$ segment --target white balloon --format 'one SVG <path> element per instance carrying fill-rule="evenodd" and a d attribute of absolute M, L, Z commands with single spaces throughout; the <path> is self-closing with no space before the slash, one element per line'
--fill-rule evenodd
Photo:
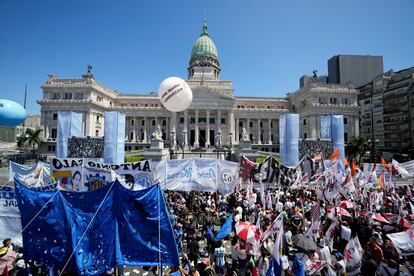
<path fill-rule="evenodd" d="M 183 79 L 176 77 L 169 77 L 163 81 L 160 85 L 158 93 L 161 103 L 166 109 L 172 112 L 180 112 L 186 110 L 190 105 L 193 99 L 193 95 L 191 89 L 188 85 Z"/>

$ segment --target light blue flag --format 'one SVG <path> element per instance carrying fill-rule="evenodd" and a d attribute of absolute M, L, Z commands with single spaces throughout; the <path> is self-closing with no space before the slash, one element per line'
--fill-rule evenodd
<path fill-rule="evenodd" d="M 233 215 L 230 215 L 222 226 L 218 233 L 217 232 L 215 239 L 218 240 L 216 241 L 221 240 L 231 233 L 232 229 L 232 227 Z"/>

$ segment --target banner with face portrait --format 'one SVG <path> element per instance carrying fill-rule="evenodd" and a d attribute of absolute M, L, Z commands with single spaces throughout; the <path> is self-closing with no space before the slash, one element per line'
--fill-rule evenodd
<path fill-rule="evenodd" d="M 194 158 L 196 159 L 178 160 L 170 160 L 158 162 L 154 170 L 154 176 L 159 182 L 163 190 L 180 191 L 189 191 L 212 192 L 218 191 L 223 194 L 228 194 L 234 192 L 234 186 L 238 179 L 238 164 L 236 163 L 222 160 L 205 158 Z"/>
<path fill-rule="evenodd" d="M 145 161 L 129 163 L 115 164 L 106 164 L 92 159 L 70 158 L 53 158 L 50 164 L 52 177 L 59 183 L 59 188 L 65 190 L 90 191 L 94 191 L 107 185 L 118 179 L 122 185 L 133 190 L 139 190 L 147 188 L 154 184 L 153 177 L 149 161 Z"/>

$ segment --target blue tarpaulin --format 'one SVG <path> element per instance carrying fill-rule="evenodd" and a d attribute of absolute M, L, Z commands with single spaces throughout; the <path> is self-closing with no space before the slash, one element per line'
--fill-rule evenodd
<path fill-rule="evenodd" d="M 117 180 L 115 183 L 91 192 L 75 192 L 69 191 L 43 192 L 33 191 L 16 182 L 16 195 L 21 215 L 23 228 L 33 219 L 23 233 L 23 245 L 25 249 L 25 259 L 45 263 L 57 270 L 62 269 L 74 250 L 74 254 L 68 267 L 74 272 L 86 275 L 102 274 L 116 265 L 162 265 L 167 266 L 180 264 L 173 232 L 163 195 L 157 184 L 145 190 L 134 191 L 124 188 Z"/>

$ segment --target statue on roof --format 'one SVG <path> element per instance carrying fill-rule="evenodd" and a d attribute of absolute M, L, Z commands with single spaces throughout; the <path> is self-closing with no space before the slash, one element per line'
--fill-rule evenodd
<path fill-rule="evenodd" d="M 92 65 L 89 64 L 87 67 L 87 74 L 92 74 L 91 69 L 92 71 L 93 66 L 92 68 Z"/>
<path fill-rule="evenodd" d="M 318 78 L 317 74 L 317 70 L 315 68 L 313 71 L 313 78 L 316 79 Z"/>

